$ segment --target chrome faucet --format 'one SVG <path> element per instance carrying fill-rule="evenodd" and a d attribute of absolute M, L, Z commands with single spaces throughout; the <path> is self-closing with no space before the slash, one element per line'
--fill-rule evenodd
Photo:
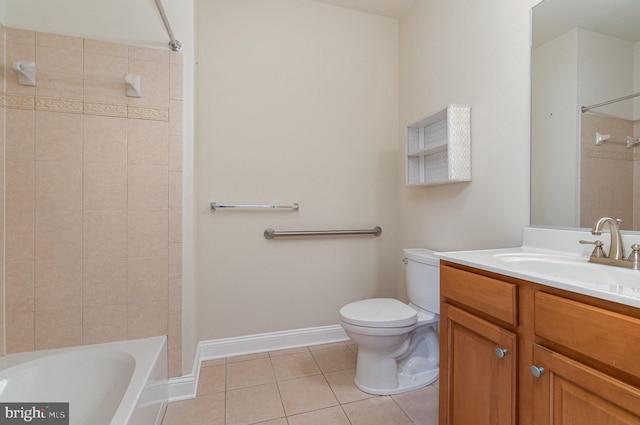
<path fill-rule="evenodd" d="M 625 260 L 623 241 L 619 226 L 619 221 L 608 217 L 603 217 L 596 221 L 593 226 L 591 233 L 594 235 L 601 235 L 604 227 L 608 227 L 610 232 L 610 244 L 609 253 L 607 257 L 614 260 Z"/>

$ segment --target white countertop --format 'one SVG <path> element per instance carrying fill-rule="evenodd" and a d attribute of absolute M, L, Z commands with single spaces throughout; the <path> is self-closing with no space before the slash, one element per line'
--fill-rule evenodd
<path fill-rule="evenodd" d="M 596 240 L 588 230 L 561 230 L 526 227 L 524 231 L 523 246 L 513 248 L 433 253 L 440 259 L 565 290 L 640 308 L 640 271 L 598 264 L 589 263 L 588 259 L 594 245 L 582 245 L 577 242 L 581 239 Z M 546 267 L 540 267 L 540 271 L 533 271 L 519 265 L 517 261 L 512 263 L 505 262 L 504 258 L 516 258 L 520 255 L 545 257 L 556 257 L 561 260 Z M 626 251 L 630 251 L 630 244 L 640 243 L 640 234 L 622 234 Z M 575 278 L 573 269 L 580 269 L 587 276 L 584 280 Z M 605 252 L 608 252 L 609 234 L 596 237 L 605 243 Z"/>

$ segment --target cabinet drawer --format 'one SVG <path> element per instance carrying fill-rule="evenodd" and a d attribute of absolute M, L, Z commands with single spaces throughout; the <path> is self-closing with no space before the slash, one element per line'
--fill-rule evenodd
<path fill-rule="evenodd" d="M 441 264 L 441 297 L 461 303 L 511 325 L 517 326 L 517 285 L 447 266 Z"/>
<path fill-rule="evenodd" d="M 603 363 L 640 377 L 640 362 L 637 357 L 640 350 L 640 319 L 635 318 L 546 293 L 538 290 L 535 295 L 535 314 L 534 325 L 536 335 L 581 353 Z"/>

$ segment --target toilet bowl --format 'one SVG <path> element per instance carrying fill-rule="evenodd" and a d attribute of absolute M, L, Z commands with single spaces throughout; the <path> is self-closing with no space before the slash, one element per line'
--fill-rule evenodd
<path fill-rule="evenodd" d="M 358 348 L 355 384 L 361 390 L 371 394 L 386 395 L 399 393 L 423 387 L 435 381 L 439 375 L 439 345 L 436 327 L 439 321 L 439 261 L 433 257 L 433 251 L 425 249 L 405 249 L 407 269 L 407 292 L 411 303 L 405 304 L 398 300 L 389 298 L 378 298 L 362 300 L 351 303 L 340 309 L 341 326 Z"/>

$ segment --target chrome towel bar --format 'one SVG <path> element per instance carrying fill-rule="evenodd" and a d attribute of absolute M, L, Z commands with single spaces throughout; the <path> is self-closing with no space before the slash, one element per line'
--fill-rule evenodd
<path fill-rule="evenodd" d="M 211 202 L 211 210 L 226 209 L 267 209 L 271 210 L 278 209 L 290 209 L 294 211 L 299 211 L 299 203 L 294 203 L 291 205 L 236 205 L 218 204 L 215 202 Z"/>
<path fill-rule="evenodd" d="M 301 231 L 276 231 L 273 229 L 269 228 L 264 231 L 264 237 L 267 239 L 272 239 L 276 237 L 295 236 L 337 236 L 360 235 L 371 235 L 378 236 L 382 233 L 382 229 L 379 225 L 372 229 L 352 230 L 323 230 Z"/>

